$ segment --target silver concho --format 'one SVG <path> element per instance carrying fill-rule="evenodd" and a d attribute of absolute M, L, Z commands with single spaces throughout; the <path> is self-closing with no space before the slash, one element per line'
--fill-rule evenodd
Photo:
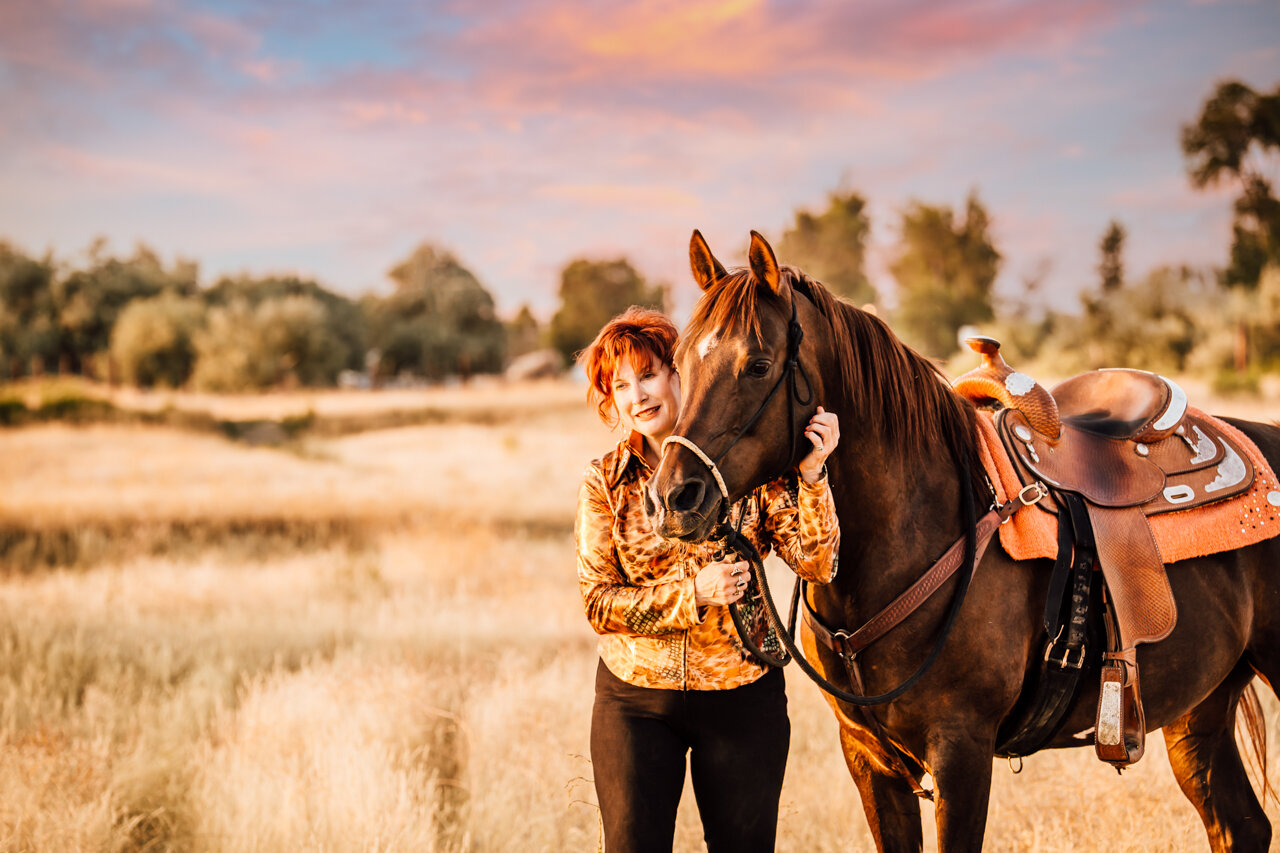
<path fill-rule="evenodd" d="M 1004 383 L 1007 390 L 1014 396 L 1020 396 L 1024 395 L 1033 389 L 1036 385 L 1035 380 L 1029 376 L 1020 372 L 1013 372 L 1006 378 Z"/>

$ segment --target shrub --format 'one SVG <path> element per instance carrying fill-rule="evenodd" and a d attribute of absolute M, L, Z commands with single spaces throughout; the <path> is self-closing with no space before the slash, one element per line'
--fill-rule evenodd
<path fill-rule="evenodd" d="M 195 334 L 204 324 L 204 311 L 198 300 L 166 294 L 156 298 L 134 301 L 124 309 L 111 334 L 111 355 L 126 382 L 145 387 L 160 385 L 179 387 L 190 378 L 196 359 Z"/>

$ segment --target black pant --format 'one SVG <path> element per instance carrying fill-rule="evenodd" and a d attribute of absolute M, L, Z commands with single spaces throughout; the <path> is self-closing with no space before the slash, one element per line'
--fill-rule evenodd
<path fill-rule="evenodd" d="M 771 670 L 754 683 L 728 690 L 688 691 L 636 687 L 619 679 L 601 662 L 598 666 L 591 735 L 591 752 L 595 783 L 603 823 L 606 853 L 650 853 L 672 849 L 677 806 L 683 789 L 686 755 L 691 750 L 690 765 L 694 789 L 709 853 L 749 853 L 774 850 L 779 800 L 789 746 L 790 724 L 786 708 L 785 685 L 782 670 Z"/>

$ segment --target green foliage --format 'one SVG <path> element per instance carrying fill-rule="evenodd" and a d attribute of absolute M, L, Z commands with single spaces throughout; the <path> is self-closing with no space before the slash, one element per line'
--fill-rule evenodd
<path fill-rule="evenodd" d="M 1249 162 L 1254 153 L 1254 145 L 1261 149 L 1280 148 L 1280 88 L 1270 95 L 1260 94 L 1239 81 L 1229 80 L 1220 84 L 1204 105 L 1196 124 L 1183 126 L 1181 141 L 1193 185 L 1200 188 L 1212 185 L 1225 178 L 1237 179 L 1258 169 Z"/>
<path fill-rule="evenodd" d="M 214 391 L 236 391 L 259 390 L 283 384 L 331 385 L 349 356 L 344 343 L 332 330 L 328 310 L 320 300 L 310 296 L 281 296 L 267 299 L 253 306 L 243 299 L 209 309 L 206 326 L 195 333 L 194 340 L 197 358 L 192 380 L 199 389 Z"/>
<path fill-rule="evenodd" d="M 827 209 L 816 215 L 804 210 L 797 210 L 794 224 L 785 231 L 777 246 L 779 258 L 800 268 L 823 283 L 832 291 L 858 305 L 875 302 L 878 295 L 864 272 L 866 244 L 870 233 L 870 221 L 866 211 L 866 199 L 853 192 L 846 194 L 833 193 L 829 197 Z"/>
<path fill-rule="evenodd" d="M 665 310 L 665 294 L 662 285 L 650 286 L 625 258 L 609 261 L 573 260 L 562 270 L 559 294 L 561 304 L 550 324 L 550 344 L 570 361 L 591 342 L 602 327 L 612 318 L 633 305 Z"/>
<path fill-rule="evenodd" d="M 1260 391 L 1260 373 L 1255 369 L 1247 370 L 1243 372 L 1225 368 L 1214 373 L 1211 383 L 1211 390 L 1216 394 L 1227 396 L 1257 396 Z"/>
<path fill-rule="evenodd" d="M 493 298 L 479 282 L 452 254 L 424 243 L 389 273 L 397 288 L 387 299 L 368 298 L 365 302 L 371 331 L 370 342 L 381 351 L 380 371 L 386 375 L 409 371 L 436 378 L 454 374 L 466 375 L 476 372 L 496 372 L 502 369 L 506 342 L 505 328 L 495 315 Z"/>
<path fill-rule="evenodd" d="M 86 384 L 79 380 L 58 378 L 39 385 L 39 399 L 33 415 L 36 419 L 48 421 L 59 421 L 75 423 L 89 423 L 113 420 L 117 414 L 117 410 L 109 401 L 86 394 Z"/>
<path fill-rule="evenodd" d="M 287 297 L 306 297 L 319 303 L 324 308 L 326 333 L 339 341 L 344 360 L 340 368 L 360 369 L 363 365 L 363 355 L 367 347 L 367 336 L 364 312 L 360 303 L 329 290 L 314 281 L 293 276 L 269 276 L 258 278 L 243 275 L 235 277 L 224 277 L 204 292 L 205 300 L 210 306 L 226 306 L 240 301 L 254 308 L 269 300 L 283 300 Z M 325 374 L 329 372 L 327 367 L 319 372 Z M 303 367 L 303 372 L 315 372 Z"/>
<path fill-rule="evenodd" d="M 50 364 L 57 359 L 59 335 L 53 289 L 55 269 L 51 256 L 38 260 L 29 257 L 6 242 L 0 241 L 0 376 L 13 378 L 30 372 L 33 359 Z"/>
<path fill-rule="evenodd" d="M 1102 293 L 1109 293 L 1119 290 L 1124 280 L 1123 251 L 1128 232 L 1119 221 L 1112 219 L 1100 242 L 1100 252 L 1101 256 L 1098 269 Z"/>
<path fill-rule="evenodd" d="M 132 300 L 151 298 L 166 292 L 193 296 L 197 291 L 195 264 L 178 262 L 172 269 L 166 269 L 154 252 L 140 243 L 131 258 L 121 259 L 105 255 L 105 243 L 99 239 L 89 248 L 89 265 L 54 282 L 54 300 L 57 308 L 60 365 L 74 372 L 83 373 L 90 358 L 108 349 L 112 329 L 123 307 Z"/>
<path fill-rule="evenodd" d="M 143 387 L 162 385 L 173 388 L 183 385 L 191 375 L 196 360 L 195 335 L 203 326 L 205 313 L 200 300 L 168 293 L 157 298 L 136 300 L 128 304 L 121 313 L 112 331 L 110 348 L 112 359 L 126 382 Z"/>
<path fill-rule="evenodd" d="M 338 373 L 347 362 L 348 350 L 344 342 L 334 331 L 328 309 L 321 301 L 311 296 L 298 295 L 269 299 L 259 304 L 254 314 L 260 337 L 261 353 L 265 361 L 278 365 L 280 380 L 291 379 L 308 386 L 330 385 L 335 382 Z"/>
<path fill-rule="evenodd" d="M 898 309 L 894 316 L 895 327 L 904 339 L 925 354 L 934 357 L 946 357 L 958 348 L 957 333 L 962 326 L 987 322 L 993 318 L 990 294 L 1001 260 L 990 236 L 990 217 L 974 193 L 968 197 L 964 220 L 958 222 L 951 208 L 914 202 L 902 215 L 901 236 L 897 257 L 889 267 L 898 285 Z"/>
<path fill-rule="evenodd" d="M 0 394 L 0 426 L 14 426 L 25 422 L 30 414 L 25 403 L 21 398 L 8 394 Z"/>
<path fill-rule="evenodd" d="M 527 304 L 522 306 L 516 317 L 506 324 L 507 350 L 508 359 L 514 359 L 524 354 L 540 348 L 541 329 L 540 325 Z"/>
<path fill-rule="evenodd" d="M 1222 306 L 1218 284 L 1212 275 L 1186 267 L 1160 267 L 1138 282 L 1127 283 L 1119 289 L 1085 294 L 1082 298 L 1086 312 L 1076 323 L 1068 325 L 1055 345 L 1058 363 L 1073 370 L 1095 369 L 1105 367 L 1129 367 L 1168 373 L 1180 373 L 1193 366 L 1192 355 L 1214 337 L 1229 336 L 1229 325 L 1216 306 Z"/>
<path fill-rule="evenodd" d="M 1271 94 L 1259 93 L 1239 81 L 1222 82 L 1205 103 L 1197 122 L 1183 127 L 1181 143 L 1193 187 L 1202 188 L 1226 181 L 1238 183 L 1241 193 L 1234 205 L 1233 241 L 1230 264 L 1223 275 L 1229 285 L 1251 288 L 1257 284 L 1262 270 L 1268 263 L 1280 263 L 1280 202 L 1274 198 L 1267 173 L 1274 170 L 1280 149 L 1280 86 Z"/>

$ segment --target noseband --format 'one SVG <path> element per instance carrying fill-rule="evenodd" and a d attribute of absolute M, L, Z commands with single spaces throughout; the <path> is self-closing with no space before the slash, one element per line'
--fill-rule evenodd
<path fill-rule="evenodd" d="M 660 448 L 663 453 L 669 444 L 679 444 L 694 453 L 710 470 L 723 497 L 721 516 L 722 522 L 727 516 L 730 502 L 728 489 L 718 466 L 740 439 L 759 419 L 785 380 L 789 381 L 790 391 L 788 398 L 788 427 L 790 439 L 790 454 L 784 472 L 796 455 L 795 405 L 808 406 L 814 401 L 812 384 L 797 356 L 805 333 L 797 320 L 795 291 L 791 295 L 791 314 L 787 334 L 787 359 L 781 374 L 768 394 L 752 416 L 714 460 L 686 436 L 672 435 L 664 439 Z M 804 378 L 805 396 L 801 397 L 796 375 Z"/>

